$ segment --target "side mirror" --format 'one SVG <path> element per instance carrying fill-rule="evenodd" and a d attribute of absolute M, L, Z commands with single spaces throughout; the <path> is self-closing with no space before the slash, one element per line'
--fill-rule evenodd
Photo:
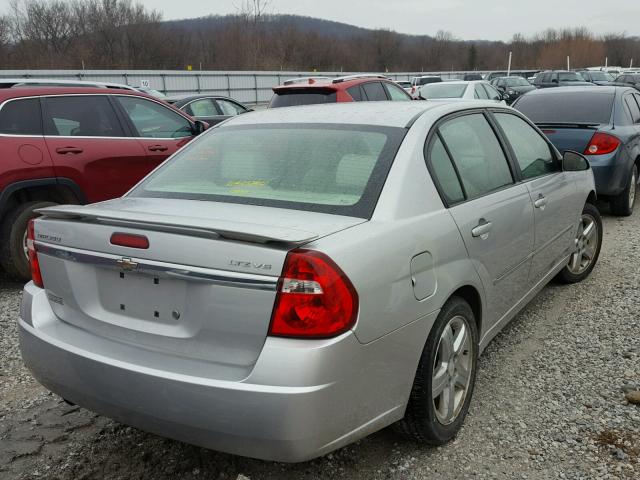
<path fill-rule="evenodd" d="M 585 156 L 575 151 L 568 150 L 563 153 L 562 166 L 564 171 L 583 171 L 588 170 L 590 166 L 589 162 Z"/>
<path fill-rule="evenodd" d="M 192 130 L 194 136 L 197 136 L 204 132 L 209 126 L 207 123 L 199 120 L 196 120 L 193 125 Z"/>

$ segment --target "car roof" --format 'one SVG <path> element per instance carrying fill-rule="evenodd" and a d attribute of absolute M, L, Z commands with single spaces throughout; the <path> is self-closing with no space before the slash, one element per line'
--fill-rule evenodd
<path fill-rule="evenodd" d="M 349 124 L 396 127 L 405 128 L 417 117 L 428 111 L 441 109 L 443 115 L 447 113 L 466 109 L 489 108 L 497 108 L 496 102 L 473 100 L 475 101 L 449 102 L 409 101 L 347 102 L 316 105 L 297 106 L 276 108 L 254 112 L 250 115 L 244 115 L 236 116 L 224 123 L 225 126 L 238 125 L 290 123 Z"/>
<path fill-rule="evenodd" d="M 617 86 L 566 86 L 568 87 L 556 88 L 546 88 L 533 90 L 527 93 L 527 97 L 530 98 L 537 95 L 565 95 L 569 93 L 586 93 L 594 95 L 599 94 L 614 94 L 619 91 L 624 90 L 634 91 L 633 87 Z"/>
<path fill-rule="evenodd" d="M 11 86 L 17 84 L 17 88 L 24 85 L 25 86 L 53 83 L 58 84 L 61 86 L 67 86 L 71 87 L 75 86 L 88 87 L 94 86 L 97 88 L 113 88 L 135 90 L 135 87 L 123 84 L 108 82 L 95 81 L 62 79 L 52 78 L 0 78 L 0 85 L 6 84 Z M 45 86 L 56 86 L 54 85 L 42 85 Z"/>
<path fill-rule="evenodd" d="M 232 98 L 226 96 L 215 94 L 187 94 L 183 95 L 180 95 L 169 97 L 163 100 L 171 103 L 186 103 L 195 100 L 203 98 L 207 98 L 222 99 L 231 101 L 235 103 L 241 103 L 236 100 Z"/>
<path fill-rule="evenodd" d="M 337 90 L 343 90 L 355 85 L 374 81 L 395 83 L 395 81 L 384 76 L 372 75 L 355 76 L 351 76 L 332 78 L 315 78 L 311 79 L 305 78 L 302 80 L 308 80 L 299 83 L 283 84 L 271 88 L 275 92 L 280 90 L 297 89 L 308 89 L 319 88 Z"/>
<path fill-rule="evenodd" d="M 32 87 L 28 86 L 19 87 L 0 89 L 0 101 L 2 101 L 14 98 L 29 97 L 49 95 L 63 95 L 82 94 L 87 95 L 92 94 L 107 95 L 111 94 L 139 96 L 147 98 L 154 98 L 149 95 L 137 91 L 125 89 L 107 89 L 98 87 L 94 88 L 90 87 L 64 87 L 52 86 L 42 87 L 36 86 Z"/>

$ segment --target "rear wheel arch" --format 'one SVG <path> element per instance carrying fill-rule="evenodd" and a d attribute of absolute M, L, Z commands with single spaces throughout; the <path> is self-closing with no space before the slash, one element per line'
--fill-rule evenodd
<path fill-rule="evenodd" d="M 37 201 L 49 201 L 61 204 L 85 204 L 87 201 L 83 191 L 76 183 L 69 179 L 63 178 L 48 178 L 44 179 L 29 180 L 17 182 L 9 185 L 0 193 L 0 218 L 4 217 L 11 209 L 28 202 Z"/>
<path fill-rule="evenodd" d="M 456 290 L 448 297 L 447 301 L 453 297 L 456 296 L 461 298 L 469 304 L 474 315 L 479 336 L 481 336 L 482 318 L 482 299 L 478 290 L 474 286 L 466 285 L 461 287 Z"/>

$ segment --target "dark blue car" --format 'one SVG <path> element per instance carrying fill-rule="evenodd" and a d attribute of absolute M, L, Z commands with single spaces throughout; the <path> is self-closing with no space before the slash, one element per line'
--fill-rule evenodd
<path fill-rule="evenodd" d="M 612 213 L 626 217 L 632 213 L 635 200 L 638 181 L 638 170 L 640 166 L 640 92 L 632 88 L 624 87 L 567 87 L 559 89 L 543 89 L 530 92 L 518 99 L 513 106 L 538 125 L 560 152 L 571 150 L 583 153 L 589 160 L 594 174 L 598 196 L 609 201 Z"/>

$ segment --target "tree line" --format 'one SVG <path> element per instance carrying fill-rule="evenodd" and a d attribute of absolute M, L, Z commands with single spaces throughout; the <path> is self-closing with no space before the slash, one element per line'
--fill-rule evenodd
<path fill-rule="evenodd" d="M 572 68 L 603 65 L 607 57 L 609 65 L 629 66 L 629 62 L 640 63 L 640 38 L 616 33 L 600 36 L 595 35 L 585 28 L 550 29 L 528 38 L 516 33 L 510 41 L 466 41 L 455 38 L 450 32 L 440 31 L 433 35 L 407 35 L 384 29 L 369 30 L 311 18 L 268 13 L 268 0 L 244 0 L 233 15 L 164 22 L 161 13 L 131 0 L 12 0 L 8 9 L 0 14 L 0 63 L 3 69 L 159 69 L 232 70 L 371 71 L 380 72 L 411 71 L 486 70 L 505 69 L 509 52 L 513 53 L 512 69 L 566 68 L 566 57 L 570 56 Z"/>

